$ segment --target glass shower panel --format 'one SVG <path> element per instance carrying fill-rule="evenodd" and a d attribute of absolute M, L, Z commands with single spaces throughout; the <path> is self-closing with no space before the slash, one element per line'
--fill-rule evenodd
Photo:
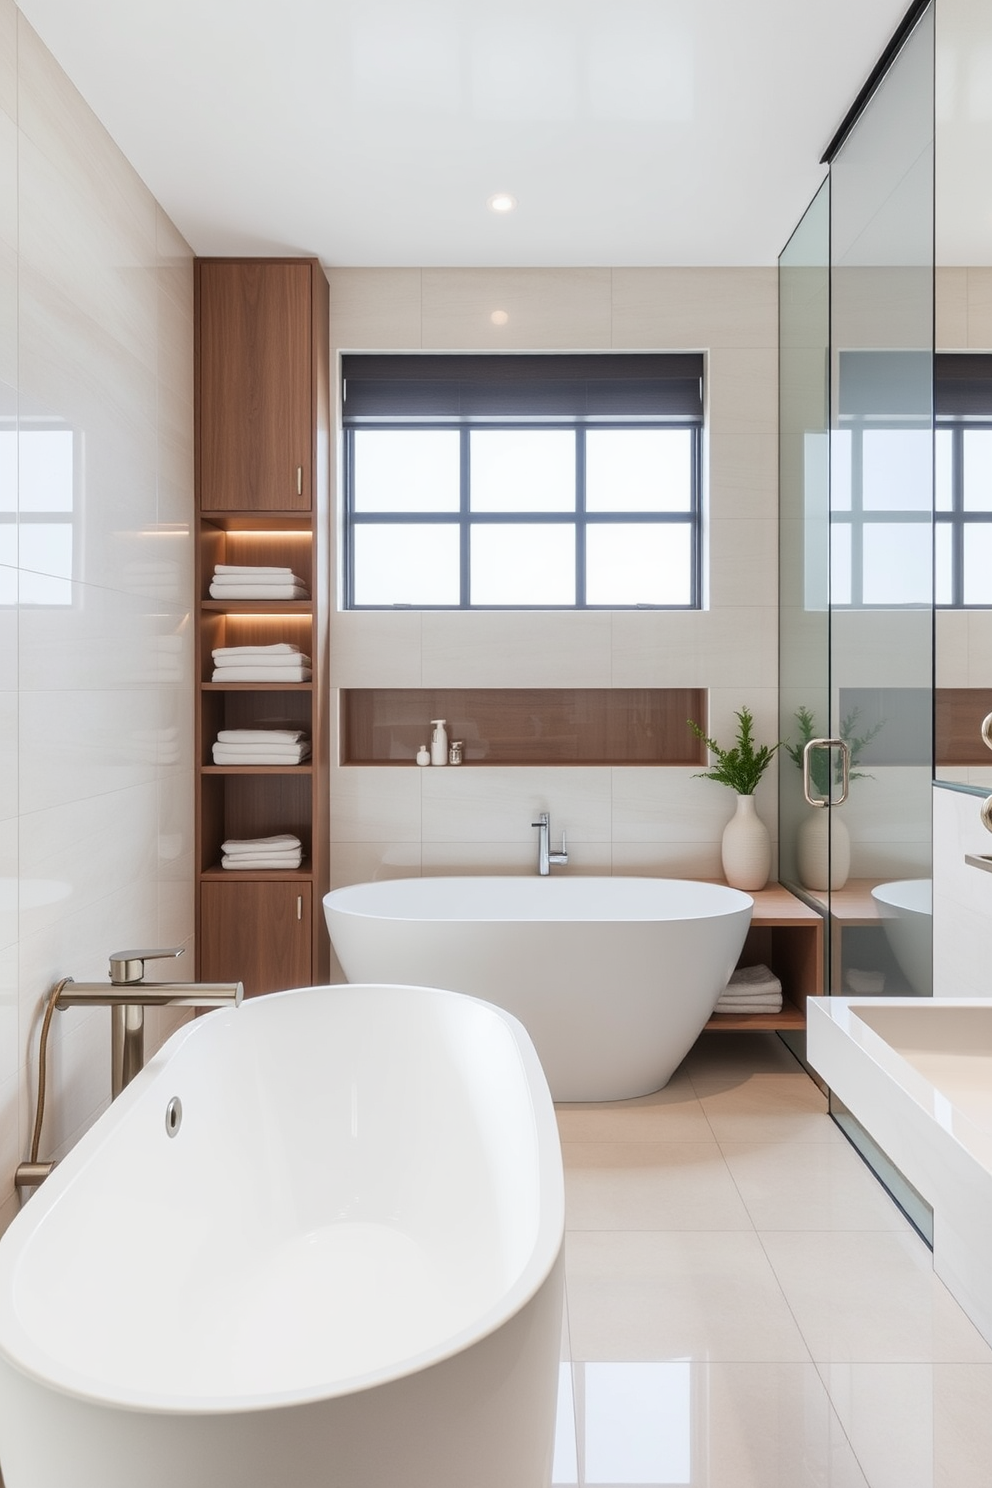
<path fill-rule="evenodd" d="M 780 638 L 780 713 L 778 737 L 787 742 L 779 763 L 779 878 L 793 889 L 826 891 L 829 880 L 828 840 L 825 811 L 807 806 L 802 788 L 801 755 L 806 737 L 827 733 L 829 716 L 829 289 L 830 185 L 827 179 L 812 202 L 779 258 L 779 294 Z"/>
<path fill-rule="evenodd" d="M 850 852 L 849 875 L 842 887 L 835 872 L 830 897 L 831 991 L 845 994 L 928 995 L 933 991 L 929 909 L 931 861 L 933 519 L 932 400 L 933 328 L 933 6 L 914 29 L 831 164 L 830 734 L 848 741 L 852 779 L 847 803 L 829 810 L 833 861 Z"/>

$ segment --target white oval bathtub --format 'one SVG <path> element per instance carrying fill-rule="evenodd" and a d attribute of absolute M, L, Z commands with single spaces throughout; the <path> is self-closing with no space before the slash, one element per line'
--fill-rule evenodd
<path fill-rule="evenodd" d="M 872 897 L 875 901 L 890 948 L 912 991 L 921 996 L 931 996 L 933 989 L 933 957 L 932 880 L 928 878 L 884 882 L 871 889 Z"/>
<path fill-rule="evenodd" d="M 530 1032 L 556 1101 L 595 1101 L 624 1099 L 654 1091 L 666 1083 L 705 1025 L 735 966 L 750 922 L 753 900 L 739 891 L 710 883 L 656 878 L 534 877 L 399 878 L 332 890 L 324 899 L 325 916 L 334 948 L 348 980 L 418 983 L 441 986 L 487 999 L 513 1013 Z"/>
<path fill-rule="evenodd" d="M 38 1190 L 0 1242 L 0 1463 L 7 1488 L 434 1488 L 546 1488 L 550 1473 L 560 1340 L 563 1191 L 560 1149 L 547 1085 L 524 1029 L 499 1009 L 440 990 L 360 986 L 300 989 L 216 1012 L 181 1029 Z M 183 1103 L 180 1129 L 169 1137 L 165 1112 L 174 1095 Z"/>

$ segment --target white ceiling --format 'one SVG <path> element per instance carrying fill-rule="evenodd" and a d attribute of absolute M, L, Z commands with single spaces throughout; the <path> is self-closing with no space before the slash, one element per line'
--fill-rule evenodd
<path fill-rule="evenodd" d="M 823 176 L 819 157 L 898 23 L 909 0 L 437 0 L 52 0 L 19 0 L 19 6 L 198 254 L 317 254 L 326 265 L 559 265 L 772 264 Z M 513 193 L 517 211 L 499 218 L 485 204 L 496 191 Z"/>

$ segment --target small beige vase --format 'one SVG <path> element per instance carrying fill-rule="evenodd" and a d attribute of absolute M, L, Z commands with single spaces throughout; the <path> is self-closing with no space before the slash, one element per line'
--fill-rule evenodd
<path fill-rule="evenodd" d="M 771 847 L 768 829 L 756 814 L 754 795 L 737 795 L 735 813 L 725 827 L 722 839 L 722 860 L 725 879 L 730 886 L 749 892 L 763 888 L 767 883 L 771 866 Z"/>
<path fill-rule="evenodd" d="M 822 891 L 843 889 L 850 873 L 851 848 L 848 829 L 836 808 L 821 807 L 811 809 L 800 825 L 797 834 L 797 868 L 800 881 L 806 888 Z"/>

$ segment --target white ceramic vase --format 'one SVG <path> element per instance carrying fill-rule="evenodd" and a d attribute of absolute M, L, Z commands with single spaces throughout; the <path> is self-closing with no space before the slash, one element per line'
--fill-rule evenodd
<path fill-rule="evenodd" d="M 842 889 L 849 877 L 851 852 L 848 829 L 836 808 L 819 807 L 811 809 L 800 825 L 797 835 L 797 869 L 801 883 L 809 889 L 822 891 Z"/>
<path fill-rule="evenodd" d="M 745 891 L 755 891 L 764 887 L 768 881 L 771 865 L 771 845 L 767 827 L 756 814 L 754 795 L 737 795 L 735 813 L 725 827 L 722 839 L 722 860 L 725 879 L 730 886 Z"/>

